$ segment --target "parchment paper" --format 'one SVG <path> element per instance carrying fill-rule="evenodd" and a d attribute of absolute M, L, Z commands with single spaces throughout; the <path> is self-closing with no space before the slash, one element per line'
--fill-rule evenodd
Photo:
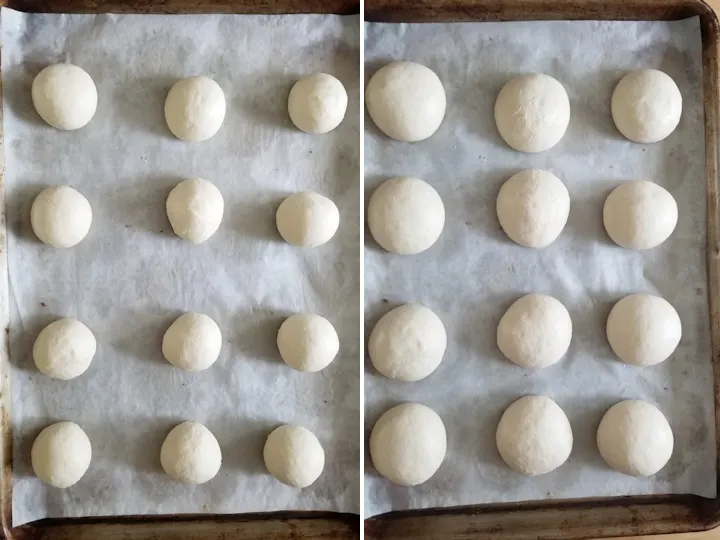
<path fill-rule="evenodd" d="M 357 512 L 359 504 L 359 376 L 358 133 L 359 81 L 359 21 L 357 17 L 313 16 L 29 16 L 3 9 L 3 83 L 9 259 L 14 449 L 14 524 L 54 516 L 201 512 L 214 513 L 316 509 Z M 30 98 L 30 82 L 43 66 L 64 60 L 78 64 L 91 74 L 99 91 L 98 111 L 88 126 L 74 132 L 60 132 L 45 125 L 35 113 Z M 226 92 L 227 114 L 221 130 L 206 143 L 186 143 L 173 138 L 166 126 L 162 109 L 167 91 L 178 78 L 197 74 L 212 76 Z M 48 487 L 33 476 L 28 462 L 32 441 L 42 427 L 59 420 L 75 420 L 87 433 L 93 445 L 93 464 L 79 483 L 65 491 Z M 58 250 L 39 244 L 28 222 L 31 201 L 43 187 L 68 183 L 89 198 L 95 217 L 89 236 L 74 249 Z M 83 320 L 97 336 L 98 351 L 88 372 L 71 382 L 53 381 L 35 371 L 30 347 L 42 326 L 63 315 Z M 310 488 L 299 490 L 285 486 L 266 473 L 261 456 L 264 439 L 274 427 L 287 422 L 302 424 L 317 434 L 327 454 L 324 474 Z M 167 478 L 158 464 L 161 443 L 172 426 L 186 419 L 204 422 L 218 439 L 223 452 L 223 466 L 214 480 L 194 488 Z M 218 232 L 208 242 L 195 247 L 173 235 L 165 214 L 165 198 L 176 182 L 197 175 L 212 181 L 223 193 L 226 214 Z M 307 310 L 327 316 L 338 332 L 342 349 L 333 364 L 318 374 L 293 371 L 281 361 L 275 342 L 278 326 L 290 313 Z M 287 117 L 287 97 L 294 80 L 317 70 L 337 75 L 350 95 L 345 121 L 329 135 L 309 136 L 294 128 Z M 342 222 L 334 239 L 322 247 L 308 251 L 283 244 L 274 226 L 275 210 L 286 194 L 310 188 L 330 197 L 339 207 Z M 206 312 L 217 321 L 226 340 L 220 358 L 209 370 L 195 374 L 182 372 L 164 361 L 160 347 L 163 333 L 176 316 L 190 310 Z"/>
<path fill-rule="evenodd" d="M 448 106 L 441 128 L 428 140 L 414 144 L 395 142 L 381 134 L 366 115 L 365 150 L 366 201 L 379 182 L 396 175 L 415 175 L 431 183 L 443 197 L 447 222 L 437 245 L 417 256 L 397 256 L 381 251 L 366 229 L 365 270 L 366 334 L 382 314 L 398 304 L 419 301 L 437 312 L 447 328 L 449 344 L 443 361 L 435 373 L 419 383 L 403 383 L 382 378 L 366 359 L 366 436 L 381 413 L 399 402 L 414 401 L 429 405 L 443 418 L 448 434 L 448 456 L 433 479 L 415 488 L 399 487 L 380 477 L 367 459 L 365 490 L 367 515 L 401 509 L 509 501 L 657 493 L 691 493 L 714 497 L 716 488 L 713 401 L 706 272 L 706 211 L 700 29 L 698 19 L 675 22 L 552 22 L 436 24 L 366 24 L 366 77 L 391 60 L 402 59 L 421 62 L 437 72 L 446 89 Z M 556 400 L 570 418 L 575 440 L 571 459 L 556 471 L 536 478 L 524 478 L 504 465 L 495 447 L 495 430 L 501 414 L 510 403 L 525 394 L 545 394 Z M 512 76 L 529 72 L 546 72 L 562 82 L 571 98 L 571 126 L 555 148 L 536 155 L 515 152 L 502 141 L 493 122 L 493 105 L 499 90 Z M 675 449 L 669 464 L 655 476 L 635 479 L 613 471 L 603 462 L 595 443 L 595 432 L 605 410 L 619 400 L 641 398 L 656 404 L 666 415 L 675 434 Z M 514 173 L 530 166 L 549 170 L 565 181 L 571 196 L 570 218 L 560 238 L 546 249 L 534 250 L 513 244 L 500 229 L 494 206 L 501 184 Z M 512 365 L 497 349 L 495 333 L 499 319 L 514 300 L 530 291 L 554 295 L 569 309 L 575 330 L 567 357 L 554 366 L 534 373 Z M 615 360 L 605 335 L 605 321 L 614 302 L 633 291 L 659 294 L 675 306 L 683 323 L 683 339 L 672 358 L 656 367 L 637 369 Z M 661 144 L 641 145 L 627 141 L 615 130 L 610 113 L 610 98 L 615 84 L 629 70 L 642 67 L 661 68 L 675 79 L 683 95 L 683 117 L 677 130 Z M 640 252 L 619 248 L 606 236 L 601 219 L 604 199 L 615 186 L 630 179 L 652 179 L 670 191 L 679 205 L 679 224 L 670 239 L 655 250 Z"/>

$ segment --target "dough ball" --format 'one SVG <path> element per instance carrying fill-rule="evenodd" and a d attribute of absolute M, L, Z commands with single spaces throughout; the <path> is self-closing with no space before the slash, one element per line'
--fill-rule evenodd
<path fill-rule="evenodd" d="M 220 329 L 213 319 L 206 315 L 199 313 L 185 313 L 175 320 L 165 333 L 163 338 L 162 351 L 165 358 L 173 365 L 187 371 L 201 371 L 208 368 L 216 361 L 219 356 L 222 345 L 222 337 Z"/>
<path fill-rule="evenodd" d="M 512 362 L 522 367 L 539 369 L 555 364 L 566 354 L 570 344 L 572 333 L 572 322 L 566 307 L 553 297 L 541 294 L 527 294 L 513 303 L 500 320 L 497 331 L 498 346 L 503 354 Z"/>
<path fill-rule="evenodd" d="M 397 484 L 404 486 L 412 486 L 420 484 L 431 478 L 439 468 L 443 461 L 446 453 L 447 439 L 445 427 L 439 415 L 427 406 L 414 403 L 405 403 L 392 408 L 385 412 L 374 425 L 370 438 L 370 452 L 372 461 L 376 469 L 385 477 Z"/>
<path fill-rule="evenodd" d="M 183 422 L 172 429 L 163 442 L 160 455 L 161 464 L 165 472 L 174 479 L 188 484 L 202 484 L 212 479 L 216 475 L 220 468 L 222 460 L 221 450 L 217 440 L 207 427 L 200 423 L 194 422 Z"/>
<path fill-rule="evenodd" d="M 303 427 L 295 425 L 283 425 L 272 431 L 266 441 L 263 452 L 265 466 L 272 475 L 283 483 L 294 487 L 303 488 L 311 485 L 321 474 L 324 467 L 325 457 L 323 449 L 317 437 L 310 431 Z"/>
<path fill-rule="evenodd" d="M 326 319 L 318 315 L 310 313 L 298 313 L 289 317 L 282 323 L 277 336 L 277 343 L 281 356 L 287 365 L 297 370 L 307 372 L 316 372 L 322 370 L 330 364 L 339 352 L 339 341 L 338 336 L 332 324 Z"/>
<path fill-rule="evenodd" d="M 326 243 L 333 237 L 339 227 L 339 213 L 336 205 L 330 199 L 312 191 L 306 191 L 291 195 L 284 200 L 279 207 L 276 214 L 276 223 L 279 233 L 286 242 L 301 247 L 312 248 Z"/>
<path fill-rule="evenodd" d="M 95 337 L 89 328 L 81 322 L 73 318 L 64 318 L 55 321 L 44 328 L 37 337 L 33 347 L 33 357 L 38 370 L 45 375 L 56 379 L 69 380 L 79 376 L 87 370 L 95 354 L 97 345 Z"/>
<path fill-rule="evenodd" d="M 498 449 L 503 459 L 511 468 L 524 475 L 533 476 L 544 474 L 554 470 L 563 464 L 569 457 L 573 444 L 573 433 L 568 419 L 563 411 L 553 400 L 545 396 L 534 395 L 521 398 L 512 403 L 503 413 L 496 432 L 496 441 Z"/>
<path fill-rule="evenodd" d="M 570 104 L 568 96 L 562 84 L 552 77 L 544 74 L 530 74 L 511 79 L 501 90 L 497 98 L 494 111 L 496 124 L 501 136 L 509 146 L 520 152 L 537 153 L 553 148 L 564 136 L 570 120 Z"/>
<path fill-rule="evenodd" d="M 43 120 L 53 127 L 62 130 L 76 130 L 88 124 L 96 112 L 98 98 L 96 86 L 88 73 L 81 68 L 72 64 L 56 64 L 44 68 L 33 80 L 31 93 L 34 107 Z"/>
<path fill-rule="evenodd" d="M 167 124 L 170 130 L 176 137 L 185 141 L 196 142 L 207 140 L 217 133 L 223 122 L 226 111 L 226 103 L 223 91 L 215 81 L 205 76 L 195 76 L 185 78 L 175 83 L 168 93 L 165 104 L 164 111 Z"/>
<path fill-rule="evenodd" d="M 620 246 L 631 249 L 650 249 L 664 242 L 674 231 L 678 218 L 678 208 L 675 200 L 669 192 L 655 183 L 647 181 L 630 181 L 622 184 L 613 190 L 604 202 L 603 219 L 606 231 L 612 240 Z"/>
<path fill-rule="evenodd" d="M 31 451 L 31 460 L 34 473 L 44 483 L 59 488 L 67 488 L 78 482 L 88 470 L 92 456 L 91 442 L 85 433 L 76 423 L 66 421 L 53 424 L 43 429 L 34 441 Z"/>
<path fill-rule="evenodd" d="M 347 107 L 348 97 L 344 87 L 338 79 L 328 74 L 322 73 L 316 73 L 301 79 L 292 87 L 288 101 L 288 111 L 293 124 L 299 129 L 307 133 L 318 134 L 326 133 L 336 128 L 343 120 Z"/>
<path fill-rule="evenodd" d="M 625 297 L 615 304 L 609 315 L 606 328 L 608 340 L 615 354 L 625 363 L 640 366 L 651 366 L 666 360 L 675 350 L 680 341 L 682 334 L 681 320 L 672 305 L 662 298 L 648 294 L 632 294 Z"/>
<path fill-rule="evenodd" d="M 395 61 L 381 68 L 372 76 L 366 88 L 365 100 L 368 113 L 377 127 L 388 136 L 399 141 L 415 142 L 427 139 L 437 131 L 444 117 L 446 106 L 446 95 L 441 81 L 432 70 L 420 64 L 406 61 Z"/>
<path fill-rule="evenodd" d="M 220 191 L 209 181 L 199 178 L 182 181 L 170 192 L 166 202 L 166 211 L 173 230 L 179 237 L 197 244 L 202 243 L 211 237 L 218 229 L 222 221 L 224 209 L 224 202 Z"/>
<path fill-rule="evenodd" d="M 554 241 L 562 231 L 568 219 L 570 204 L 569 192 L 561 180 L 547 171 L 532 169 L 519 172 L 504 183 L 497 198 L 497 214 L 501 226 L 510 239 L 523 246 L 537 248 L 545 247 Z"/>
<path fill-rule="evenodd" d="M 597 444 L 603 459 L 614 469 L 631 476 L 649 476 L 655 474 L 665 466 L 672 454 L 674 440 L 671 428 L 662 412 L 649 403 L 639 400 L 626 400 L 613 405 L 603 416 L 597 431 Z"/>
<path fill-rule="evenodd" d="M 418 381 L 428 376 L 439 366 L 447 345 L 447 336 L 445 328 L 441 320 L 432 310 L 419 304 L 406 304 L 390 311 L 379 320 L 373 329 L 368 342 L 368 352 L 374 366 L 383 375 L 389 378 L 405 381 Z"/>
<path fill-rule="evenodd" d="M 44 243 L 59 248 L 73 247 L 83 240 L 88 233 L 92 222 L 92 211 L 88 200 L 79 192 L 68 186 L 60 186 L 44 189 L 35 199 L 31 208 L 31 225 L 37 237 Z"/>
<path fill-rule="evenodd" d="M 386 181 L 375 190 L 369 201 L 367 221 L 372 235 L 379 245 L 388 251 L 400 254 L 416 254 L 428 249 L 436 242 L 443 230 L 445 219 L 445 210 L 442 200 L 436 190 L 427 183 L 417 178 L 409 177 L 396 177 Z"/>
<path fill-rule="evenodd" d="M 622 78 L 613 92 L 611 104 L 612 116 L 617 129 L 627 138 L 637 143 L 653 143 L 663 140 L 675 130 L 680 120 L 682 109 L 682 97 L 676 84 L 671 77 L 661 71 L 650 69 L 641 69 L 629 73 Z"/>

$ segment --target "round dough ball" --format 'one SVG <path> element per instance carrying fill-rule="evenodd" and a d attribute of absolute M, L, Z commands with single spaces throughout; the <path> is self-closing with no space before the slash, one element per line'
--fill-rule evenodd
<path fill-rule="evenodd" d="M 437 131 L 444 117 L 446 106 L 446 95 L 441 81 L 432 70 L 420 64 L 406 61 L 395 61 L 381 68 L 372 76 L 366 88 L 365 100 L 368 112 L 376 126 L 389 137 L 401 141 L 413 142 L 427 139 Z"/>
<path fill-rule="evenodd" d="M 67 488 L 78 482 L 88 470 L 92 456 L 91 442 L 85 433 L 76 423 L 66 421 L 53 424 L 43 429 L 34 441 L 31 451 L 31 460 L 34 473 L 44 483 L 59 488 Z"/>
<path fill-rule="evenodd" d="M 526 247 L 539 248 L 545 247 L 554 241 L 562 231 L 568 219 L 570 204 L 569 193 L 563 182 L 549 172 L 536 169 L 529 169 L 517 173 L 504 183 L 498 195 L 496 208 L 500 225 L 511 240 Z"/>
<path fill-rule="evenodd" d="M 217 133 L 222 125 L 226 111 L 225 97 L 222 88 L 213 80 L 204 76 L 195 76 L 185 78 L 175 83 L 168 93 L 165 104 L 164 111 L 167 124 L 171 132 L 178 138 L 185 141 L 196 142 L 207 140 Z"/>
<path fill-rule="evenodd" d="M 162 346 L 162 352 L 167 361 L 177 367 L 187 371 L 201 371 L 208 368 L 216 361 L 219 356 L 222 344 L 222 337 L 220 329 L 213 319 L 206 315 L 199 313 L 185 313 L 175 320 L 164 334 Z"/>
<path fill-rule="evenodd" d="M 160 458 L 162 467 L 167 474 L 176 480 L 189 484 L 202 484 L 212 479 L 220 469 L 222 458 L 221 450 L 217 440 L 207 427 L 200 423 L 187 421 L 175 426 L 169 433 L 162 444 Z"/>
<path fill-rule="evenodd" d="M 321 474 L 324 467 L 325 457 L 323 449 L 317 437 L 310 431 L 303 427 L 295 425 L 283 425 L 272 431 L 268 437 L 264 446 L 263 455 L 266 468 L 273 476 L 283 483 L 293 487 L 303 488 L 311 485 Z"/>
<path fill-rule="evenodd" d="M 339 212 L 336 205 L 330 199 L 312 191 L 306 191 L 291 195 L 284 200 L 279 207 L 276 214 L 276 223 L 278 231 L 284 240 L 293 245 L 309 248 L 317 247 L 329 241 L 337 231 L 339 224 Z"/>
<path fill-rule="evenodd" d="M 79 376 L 87 370 L 95 354 L 97 345 L 95 337 L 89 328 L 81 322 L 73 318 L 64 318 L 55 321 L 44 328 L 37 337 L 33 347 L 33 359 L 39 371 L 47 376 L 62 380 L 69 380 Z"/>
<path fill-rule="evenodd" d="M 514 78 L 506 83 L 497 97 L 494 112 L 496 124 L 501 136 L 509 146 L 520 152 L 537 153 L 553 148 L 564 136 L 570 120 L 570 104 L 568 96 L 562 84 L 547 74 L 530 74 Z"/>
<path fill-rule="evenodd" d="M 211 237 L 218 229 L 222 221 L 224 210 L 224 202 L 220 191 L 209 181 L 199 178 L 182 181 L 170 192 L 166 202 L 166 211 L 173 230 L 179 237 L 197 244 L 202 243 Z"/>
<path fill-rule="evenodd" d="M 293 124 L 299 129 L 307 133 L 318 134 L 326 133 L 336 128 L 343 120 L 347 107 L 348 97 L 344 87 L 340 81 L 331 75 L 323 73 L 316 73 L 298 80 L 292 88 L 288 100 L 288 111 Z"/>
<path fill-rule="evenodd" d="M 405 403 L 392 408 L 385 412 L 374 425 L 369 441 L 371 458 L 376 469 L 385 477 L 397 484 L 404 486 L 412 486 L 420 484 L 431 478 L 439 468 L 443 461 L 446 453 L 447 439 L 445 427 L 439 415 L 427 406 L 414 403 Z"/>
<path fill-rule="evenodd" d="M 88 233 L 92 222 L 92 211 L 88 200 L 76 190 L 68 186 L 60 186 L 44 189 L 35 199 L 31 208 L 31 225 L 37 237 L 44 243 L 59 248 L 73 247 L 83 240 Z"/>
<path fill-rule="evenodd" d="M 332 324 L 326 319 L 318 315 L 310 313 L 297 313 L 287 318 L 281 325 L 277 335 L 277 343 L 281 356 L 287 365 L 297 370 L 307 372 L 316 372 L 322 370 L 330 364 L 339 352 L 339 341 L 338 336 Z"/>
<path fill-rule="evenodd" d="M 674 441 L 672 430 L 662 412 L 649 403 L 639 400 L 626 400 L 613 405 L 603 416 L 597 431 L 597 444 L 603 459 L 614 469 L 631 476 L 649 476 L 655 474 L 664 467 L 671 457 Z"/>
<path fill-rule="evenodd" d="M 400 254 L 417 254 L 430 248 L 441 235 L 445 220 L 445 210 L 441 197 L 434 188 L 422 180 L 411 177 L 396 177 L 386 181 L 377 188 L 371 197 L 368 208 L 368 225 L 372 235 L 379 245 L 388 251 Z"/>
<path fill-rule="evenodd" d="M 653 143 L 663 140 L 673 132 L 679 123 L 682 110 L 682 97 L 674 80 L 662 71 L 651 69 L 641 69 L 629 73 L 622 78 L 614 90 L 611 103 L 612 117 L 617 128 L 626 138 L 639 143 Z"/>
<path fill-rule="evenodd" d="M 513 303 L 500 320 L 497 331 L 497 343 L 502 353 L 512 362 L 522 367 L 540 369 L 557 363 L 566 353 L 569 347 L 572 335 L 572 323 L 569 313 L 562 303 L 550 296 L 532 293 L 522 297 Z"/>
<path fill-rule="evenodd" d="M 664 242 L 674 231 L 678 218 L 678 208 L 675 200 L 669 192 L 657 184 L 647 181 L 628 181 L 615 188 L 606 199 L 603 210 L 603 218 L 605 229 L 612 240 L 620 246 L 631 249 L 650 249 Z"/>
<path fill-rule="evenodd" d="M 405 381 L 418 381 L 430 375 L 439 365 L 443 357 L 447 344 L 447 336 L 445 328 L 439 317 L 430 309 L 419 304 L 406 304 L 390 311 L 379 320 L 373 329 L 368 342 L 368 352 L 374 366 L 383 375 L 389 378 Z"/>
<path fill-rule="evenodd" d="M 31 93 L 34 107 L 43 120 L 53 127 L 62 130 L 76 130 L 88 124 L 96 112 L 98 98 L 97 89 L 90 75 L 81 68 L 72 64 L 56 64 L 44 68 L 33 80 Z"/>
<path fill-rule="evenodd" d="M 544 474 L 556 469 L 568 459 L 573 445 L 573 433 L 568 419 L 563 411 L 553 400 L 545 396 L 534 395 L 521 398 L 512 403 L 503 413 L 496 432 L 496 444 L 503 460 L 513 469 L 522 474 L 533 476 Z"/>

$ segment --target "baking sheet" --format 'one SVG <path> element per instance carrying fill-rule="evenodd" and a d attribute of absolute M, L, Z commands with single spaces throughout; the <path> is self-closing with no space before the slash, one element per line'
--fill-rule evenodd
<path fill-rule="evenodd" d="M 319 509 L 358 513 L 359 501 L 359 249 L 359 18 L 330 16 L 205 16 L 27 15 L 2 10 L 2 58 L 9 263 L 14 461 L 13 524 L 45 517 L 124 514 L 215 513 Z M 31 79 L 46 65 L 63 61 L 75 62 L 89 72 L 99 89 L 98 111 L 88 126 L 74 132 L 59 132 L 41 122 L 30 100 Z M 164 121 L 163 103 L 170 86 L 181 77 L 197 74 L 212 76 L 225 91 L 228 112 L 220 132 L 204 143 L 186 143 L 173 138 Z M 31 474 L 29 448 L 40 429 L 57 420 L 75 420 L 87 433 L 93 445 L 93 464 L 79 483 L 66 490 L 48 488 Z M 56 250 L 37 242 L 28 223 L 31 201 L 43 187 L 68 183 L 89 198 L 95 218 L 88 237 L 74 249 Z M 85 322 L 97 336 L 98 350 L 90 369 L 80 378 L 63 383 L 38 374 L 31 358 L 31 346 L 41 327 L 60 316 L 74 316 Z M 204 422 L 218 439 L 223 452 L 223 466 L 214 480 L 194 488 L 166 478 L 158 462 L 161 443 L 172 426 L 186 419 Z M 264 439 L 274 427 L 287 422 L 302 424 L 317 434 L 327 455 L 324 473 L 310 488 L 299 490 L 282 485 L 266 472 L 261 456 Z M 202 246 L 191 245 L 173 235 L 163 208 L 170 189 L 182 179 L 198 175 L 212 181 L 223 193 L 226 214 L 218 232 Z M 294 128 L 287 117 L 287 95 L 299 76 L 322 70 L 340 78 L 349 94 L 348 114 L 338 129 L 324 136 L 309 136 Z M 281 361 L 275 342 L 278 325 L 292 312 L 308 310 L 329 318 L 338 332 L 342 348 L 334 363 L 318 374 L 293 371 Z M 339 206 L 341 221 L 336 237 L 322 247 L 307 251 L 283 244 L 274 226 L 275 209 L 287 194 L 310 188 L 328 196 Z M 206 312 L 218 323 L 226 340 L 219 360 L 209 370 L 192 375 L 171 367 L 161 355 L 161 336 L 176 316 L 190 310 Z"/>
<path fill-rule="evenodd" d="M 432 407 L 444 420 L 449 437 L 446 459 L 432 480 L 413 488 L 399 487 L 380 477 L 367 458 L 365 476 L 365 510 L 371 515 L 392 510 L 510 501 L 660 493 L 692 493 L 712 498 L 716 492 L 714 413 L 706 270 L 706 186 L 702 91 L 700 22 L 695 18 L 677 22 L 549 22 L 365 25 L 366 78 L 391 60 L 415 60 L 433 69 L 444 84 L 449 105 L 440 129 L 426 141 L 411 144 L 389 140 L 365 117 L 365 201 L 385 178 L 409 174 L 426 180 L 441 193 L 447 212 L 443 234 L 432 248 L 416 256 L 398 256 L 382 251 L 365 229 L 365 338 L 381 315 L 399 304 L 418 301 L 434 310 L 446 325 L 449 344 L 439 369 L 422 382 L 406 383 L 384 379 L 365 361 L 366 439 L 380 414 L 398 402 L 415 401 Z M 495 430 L 503 410 L 513 401 L 526 394 L 545 394 L 556 400 L 570 418 L 575 440 L 571 459 L 556 471 L 536 478 L 525 478 L 504 465 L 495 446 Z M 566 135 L 554 149 L 535 155 L 515 152 L 500 139 L 493 118 L 494 101 L 504 82 L 526 72 L 546 72 L 563 83 L 571 100 L 571 121 Z M 657 405 L 666 415 L 675 434 L 675 448 L 669 464 L 655 476 L 635 479 L 610 470 L 598 453 L 594 436 L 602 415 L 614 402 L 631 398 L 645 399 Z M 517 171 L 532 167 L 550 170 L 566 183 L 571 197 L 570 220 L 558 240 L 546 249 L 534 250 L 513 244 L 502 232 L 495 213 L 495 199 L 502 183 Z M 529 291 L 550 294 L 562 301 L 572 316 L 574 334 L 567 357 L 555 366 L 532 373 L 505 361 L 496 344 L 496 324 L 512 302 Z M 683 338 L 672 359 L 650 369 L 627 366 L 615 359 L 605 337 L 605 322 L 613 303 L 633 291 L 659 294 L 675 306 L 683 323 Z M 674 78 L 683 96 L 683 115 L 678 129 L 662 143 L 641 146 L 626 140 L 615 130 L 609 110 L 613 87 L 627 71 L 642 67 L 660 68 Z M 677 229 L 666 243 L 646 253 L 626 250 L 612 243 L 602 226 L 602 204 L 611 190 L 625 180 L 651 179 L 671 191 L 680 208 Z"/>

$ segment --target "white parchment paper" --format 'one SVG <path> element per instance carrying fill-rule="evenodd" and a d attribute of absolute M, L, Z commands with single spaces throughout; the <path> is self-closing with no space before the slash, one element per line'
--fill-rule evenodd
<path fill-rule="evenodd" d="M 552 22 L 437 24 L 366 24 L 366 77 L 391 60 L 405 59 L 423 63 L 437 72 L 447 91 L 447 113 L 439 130 L 428 140 L 412 144 L 393 141 L 381 134 L 366 115 L 365 142 L 366 201 L 379 183 L 392 176 L 413 175 L 428 181 L 443 197 L 447 220 L 441 238 L 430 250 L 415 256 L 397 256 L 381 251 L 366 229 L 365 270 L 366 334 L 382 314 L 398 304 L 419 301 L 434 310 L 446 324 L 449 341 L 444 360 L 435 373 L 419 383 L 402 383 L 381 377 L 366 359 L 366 436 L 381 413 L 398 402 L 413 401 L 431 406 L 444 420 L 449 437 L 446 459 L 433 479 L 415 488 L 399 487 L 380 477 L 367 459 L 365 494 L 367 515 L 402 509 L 509 501 L 657 493 L 690 493 L 714 497 L 716 488 L 713 401 L 706 272 L 706 210 L 700 28 L 697 19 L 674 22 Z M 562 407 L 570 419 L 576 441 L 569 461 L 552 473 L 531 479 L 516 474 L 502 462 L 495 445 L 495 430 L 502 412 L 514 399 L 532 393 L 549 395 Z M 567 134 L 554 149 L 535 155 L 516 152 L 503 143 L 494 125 L 493 105 L 500 88 L 513 76 L 529 72 L 546 72 L 562 82 L 570 96 L 572 116 Z M 595 443 L 595 431 L 604 412 L 613 403 L 632 397 L 654 402 L 666 415 L 675 433 L 675 449 L 668 466 L 650 478 L 632 478 L 613 471 L 603 462 Z M 514 173 L 530 166 L 552 171 L 567 184 L 571 198 L 570 218 L 560 238 L 546 249 L 534 250 L 513 244 L 501 230 L 494 210 L 500 185 Z M 575 332 L 566 359 L 540 372 L 525 371 L 505 360 L 497 348 L 495 334 L 499 319 L 514 300 L 530 291 L 552 294 L 570 310 Z M 660 294 L 675 306 L 683 323 L 683 338 L 673 357 L 657 367 L 638 369 L 616 361 L 605 337 L 605 320 L 614 302 L 633 291 Z M 683 117 L 677 130 L 661 144 L 641 145 L 626 141 L 615 129 L 609 112 L 613 85 L 629 70 L 642 67 L 661 68 L 674 78 L 683 94 Z M 613 244 L 602 227 L 602 208 L 606 195 L 622 181 L 649 178 L 671 191 L 679 206 L 679 223 L 672 237 L 660 247 L 646 252 L 627 251 Z"/>
<path fill-rule="evenodd" d="M 202 512 L 213 513 L 316 509 L 357 512 L 359 504 L 359 377 L 357 360 L 359 351 L 359 148 L 359 17 L 313 16 L 78 16 L 28 15 L 2 10 L 3 92 L 9 263 L 14 460 L 13 522 L 17 524 L 48 516 L 70 516 Z M 60 132 L 42 123 L 30 100 L 31 79 L 46 65 L 63 61 L 78 64 L 91 74 L 99 91 L 98 111 L 89 125 L 75 132 Z M 197 74 L 212 76 L 226 92 L 227 114 L 222 129 L 207 142 L 191 144 L 173 138 L 166 126 L 162 109 L 168 89 L 179 78 Z M 65 491 L 48 487 L 33 476 L 28 460 L 32 441 L 42 427 L 59 420 L 75 420 L 87 433 L 93 445 L 93 464 L 79 483 Z M 40 244 L 33 235 L 28 215 L 33 197 L 47 185 L 73 185 L 89 199 L 95 215 L 90 235 L 74 249 L 58 250 Z M 60 316 L 74 316 L 85 322 L 97 336 L 98 350 L 90 369 L 80 378 L 63 383 L 38 374 L 31 358 L 31 346 L 41 327 Z M 285 486 L 266 473 L 262 459 L 263 440 L 274 427 L 287 422 L 302 424 L 317 434 L 327 454 L 324 474 L 310 488 L 299 490 Z M 195 488 L 172 481 L 160 470 L 159 447 L 171 427 L 184 420 L 203 421 L 219 440 L 224 466 L 212 481 Z M 168 191 L 179 181 L 197 175 L 212 181 L 223 193 L 226 214 L 218 232 L 208 242 L 195 247 L 173 235 L 164 211 Z M 318 374 L 293 371 L 280 360 L 275 342 L 278 326 L 290 313 L 307 310 L 327 316 L 338 332 L 342 349 L 333 364 Z M 287 97 L 293 81 L 316 70 L 338 76 L 350 95 L 345 121 L 331 134 L 311 137 L 295 129 L 287 117 Z M 340 207 L 341 225 L 332 242 L 306 251 L 283 243 L 274 226 L 275 209 L 286 194 L 310 188 L 328 196 Z M 217 321 L 226 340 L 219 361 L 205 372 L 190 374 L 171 367 L 161 356 L 161 336 L 175 317 L 187 310 L 206 312 Z"/>

